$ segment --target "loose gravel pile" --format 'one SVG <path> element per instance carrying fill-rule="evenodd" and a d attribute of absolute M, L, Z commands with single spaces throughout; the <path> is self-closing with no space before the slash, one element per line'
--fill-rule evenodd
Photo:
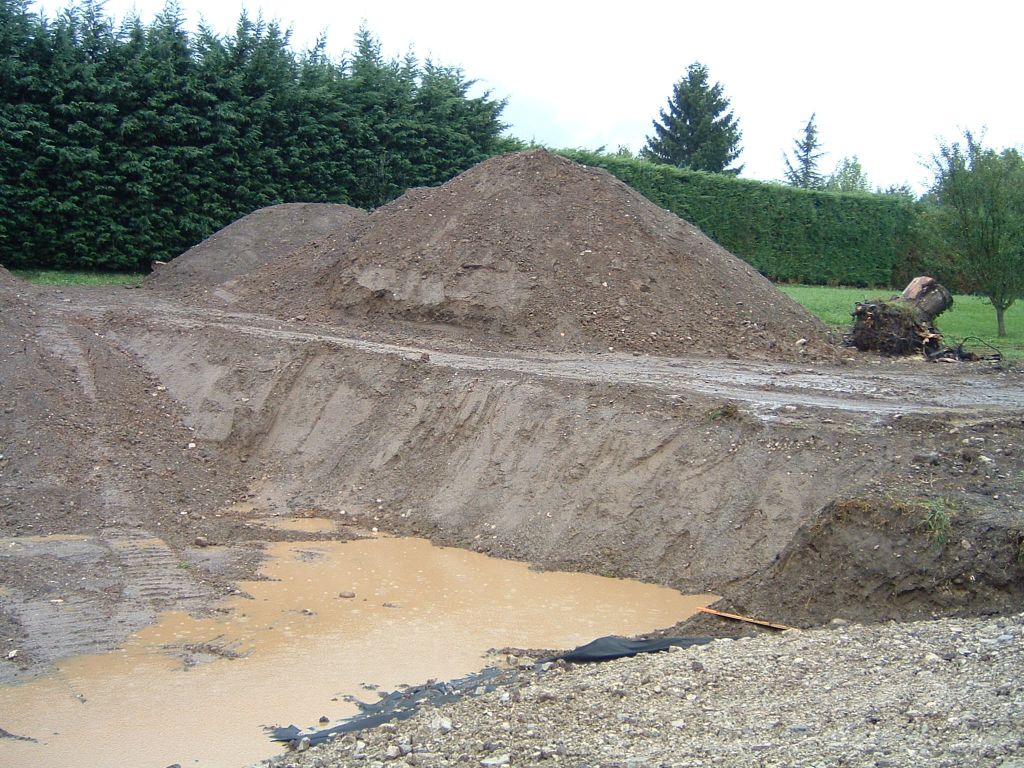
<path fill-rule="evenodd" d="M 715 642 L 708 646 L 587 666 L 553 666 L 545 672 L 523 675 L 515 685 L 437 709 L 425 709 L 410 720 L 342 737 L 330 744 L 266 762 L 278 768 L 323 768 L 338 766 L 503 766 L 549 765 L 622 767 L 665 766 L 994 766 L 1019 768 L 1024 765 L 1024 614 L 1013 617 L 864 626 L 835 624 L 830 629 Z"/>

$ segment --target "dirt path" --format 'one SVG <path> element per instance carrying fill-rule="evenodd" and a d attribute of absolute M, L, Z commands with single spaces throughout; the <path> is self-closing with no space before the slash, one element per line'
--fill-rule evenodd
<path fill-rule="evenodd" d="M 968 416 L 1024 409 L 1024 375 L 997 370 L 987 363 L 970 366 L 922 363 L 916 359 L 882 359 L 861 355 L 849 358 L 854 364 L 840 366 L 675 358 L 615 353 L 592 355 L 539 353 L 504 356 L 494 353 L 462 354 L 424 346 L 377 341 L 339 334 L 337 328 L 252 314 L 185 306 L 144 296 L 143 301 L 147 320 L 190 332 L 223 331 L 295 345 L 314 342 L 381 355 L 394 355 L 409 361 L 420 361 L 426 353 L 432 365 L 470 372 L 503 372 L 612 385 L 639 385 L 678 394 L 686 393 L 746 402 L 759 415 L 785 417 L 782 406 L 791 405 L 877 416 L 907 413 L 940 413 L 958 410 Z M 70 310 L 102 313 L 126 310 L 125 304 L 112 303 Z M 68 308 L 57 304 L 55 310 Z"/>

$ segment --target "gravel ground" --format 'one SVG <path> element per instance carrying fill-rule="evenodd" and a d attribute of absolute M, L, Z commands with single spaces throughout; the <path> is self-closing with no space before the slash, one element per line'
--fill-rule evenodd
<path fill-rule="evenodd" d="M 708 646 L 585 666 L 555 665 L 543 673 L 522 675 L 514 686 L 418 713 L 413 719 L 338 738 L 331 743 L 266 762 L 276 768 L 324 768 L 338 766 L 623 766 L 994 766 L 1024 768 L 1024 616 L 863 626 L 835 622 L 828 629 L 716 642 Z"/>

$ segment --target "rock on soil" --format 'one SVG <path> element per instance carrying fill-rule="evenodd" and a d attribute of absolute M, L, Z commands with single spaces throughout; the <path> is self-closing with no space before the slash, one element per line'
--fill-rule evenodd
<path fill-rule="evenodd" d="M 300 250 L 299 264 L 310 263 L 312 250 L 326 266 L 312 290 L 295 291 L 291 314 L 331 311 L 334 318 L 414 321 L 425 326 L 469 332 L 475 341 L 549 350 L 610 349 L 683 356 L 703 355 L 771 359 L 833 358 L 835 354 L 826 327 L 747 264 L 724 250 L 691 224 L 658 207 L 603 170 L 586 167 L 539 150 L 491 158 L 436 189 L 415 189 L 372 214 L 348 241 L 331 240 Z M 256 304 L 282 312 L 271 297 L 255 288 Z M 279 272 L 274 285 L 287 294 L 292 278 Z M 307 273 L 294 276 L 305 290 L 310 284 Z"/>
<path fill-rule="evenodd" d="M 158 269 L 146 280 L 151 287 L 168 290 L 212 291 L 218 286 L 250 273 L 262 266 L 302 246 L 346 228 L 365 215 L 364 211 L 346 205 L 309 203 L 289 203 L 262 208 L 232 223 Z"/>
<path fill-rule="evenodd" d="M 332 743 L 264 762 L 277 768 L 420 766 L 587 766 L 613 768 L 660 766 L 854 766 L 1017 767 L 1024 764 L 1024 684 L 1019 673 L 1024 661 L 1024 615 L 996 619 L 950 620 L 901 625 L 833 625 L 831 629 L 715 642 L 707 646 L 586 666 L 554 666 L 547 672 L 524 675 L 507 688 L 421 712 L 409 720 L 343 736 Z M 450 723 L 450 730 L 436 727 L 441 720 Z"/>

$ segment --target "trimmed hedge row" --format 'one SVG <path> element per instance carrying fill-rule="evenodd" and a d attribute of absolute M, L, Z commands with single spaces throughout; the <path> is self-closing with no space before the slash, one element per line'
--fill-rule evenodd
<path fill-rule="evenodd" d="M 889 286 L 902 271 L 901 265 L 915 249 L 916 218 L 915 203 L 894 195 L 820 192 L 684 169 L 625 157 L 611 156 L 579 150 L 561 150 L 562 155 L 577 162 L 607 170 L 658 205 L 697 225 L 710 237 L 775 281 L 857 286 Z"/>

